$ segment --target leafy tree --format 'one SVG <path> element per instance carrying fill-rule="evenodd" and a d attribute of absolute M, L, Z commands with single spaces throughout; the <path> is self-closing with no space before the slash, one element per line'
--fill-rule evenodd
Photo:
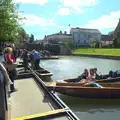
<path fill-rule="evenodd" d="M 118 42 L 116 37 L 113 41 L 114 48 L 120 48 L 120 44 Z"/>
<path fill-rule="evenodd" d="M 72 49 L 74 46 L 73 42 L 69 41 L 70 42 L 65 42 L 64 45 L 69 48 Z"/>
<path fill-rule="evenodd" d="M 0 41 L 4 41 L 3 42 L 7 41 L 12 42 L 16 40 L 18 36 L 19 32 L 18 34 L 20 28 L 19 21 L 20 19 L 21 21 L 21 19 L 18 14 L 18 7 L 15 3 L 14 4 L 12 0 L 0 0 Z"/>
<path fill-rule="evenodd" d="M 108 33 L 109 34 L 107 35 L 114 36 L 114 31 L 112 31 Z"/>
<path fill-rule="evenodd" d="M 22 27 L 21 29 L 20 27 L 19 31 L 18 40 L 14 42 L 17 44 L 27 42 L 29 40 L 29 36 Z"/>
<path fill-rule="evenodd" d="M 95 52 L 96 43 L 97 43 L 95 39 L 91 39 L 90 42 L 91 49 L 92 47 Z"/>
<path fill-rule="evenodd" d="M 32 33 L 29 39 L 29 43 L 32 43 L 34 40 L 34 35 Z"/>

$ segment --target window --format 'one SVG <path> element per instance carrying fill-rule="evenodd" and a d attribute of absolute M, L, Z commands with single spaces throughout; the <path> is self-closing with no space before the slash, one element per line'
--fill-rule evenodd
<path fill-rule="evenodd" d="M 86 36 L 86 34 L 84 34 L 84 39 Z"/>
<path fill-rule="evenodd" d="M 89 34 L 88 37 L 89 39 L 93 37 Z"/>

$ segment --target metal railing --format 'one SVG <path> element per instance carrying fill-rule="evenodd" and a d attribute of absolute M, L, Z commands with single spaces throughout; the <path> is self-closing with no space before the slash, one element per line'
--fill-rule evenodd
<path fill-rule="evenodd" d="M 6 86 L 4 82 L 4 79 L 1 79 L 1 76 L 0 76 L 0 120 L 5 120 L 6 119 L 6 114 L 8 110 L 8 102 L 7 102 L 7 99 L 8 99 L 8 93 L 7 92 Z M 1 75 L 1 74 L 0 74 Z"/>

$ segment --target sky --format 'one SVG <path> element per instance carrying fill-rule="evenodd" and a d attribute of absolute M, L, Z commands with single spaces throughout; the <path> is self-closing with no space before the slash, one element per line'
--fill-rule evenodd
<path fill-rule="evenodd" d="M 33 34 L 36 40 L 37 39 L 44 39 L 44 36 L 60 32 L 61 31 L 67 31 L 68 34 L 70 30 L 70 27 L 74 28 L 75 27 L 86 28 L 95 29 L 99 29 L 99 31 L 103 34 L 107 34 L 115 29 L 119 21 L 120 15 L 120 0 L 14 0 L 14 2 L 18 3 L 19 7 L 20 15 L 25 18 L 21 23 L 23 27 L 28 34 Z"/>

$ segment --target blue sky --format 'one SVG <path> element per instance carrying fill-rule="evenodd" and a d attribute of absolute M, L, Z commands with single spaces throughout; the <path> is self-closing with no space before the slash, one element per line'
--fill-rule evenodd
<path fill-rule="evenodd" d="M 38 39 L 43 39 L 45 35 L 47 35 L 57 33 L 61 30 L 61 31 L 65 31 L 69 32 L 70 28 L 68 26 L 70 23 L 71 27 L 92 28 L 90 29 L 94 28 L 99 29 L 102 34 L 107 34 L 111 31 L 114 30 L 118 23 L 120 16 L 120 9 L 119 4 L 120 6 L 120 0 L 13 0 L 17 3 L 20 3 L 20 7 L 19 9 L 22 13 L 21 15 L 26 18 L 23 22 L 24 23 L 23 26 L 27 33 L 30 34 L 34 34 L 35 38 Z"/>

